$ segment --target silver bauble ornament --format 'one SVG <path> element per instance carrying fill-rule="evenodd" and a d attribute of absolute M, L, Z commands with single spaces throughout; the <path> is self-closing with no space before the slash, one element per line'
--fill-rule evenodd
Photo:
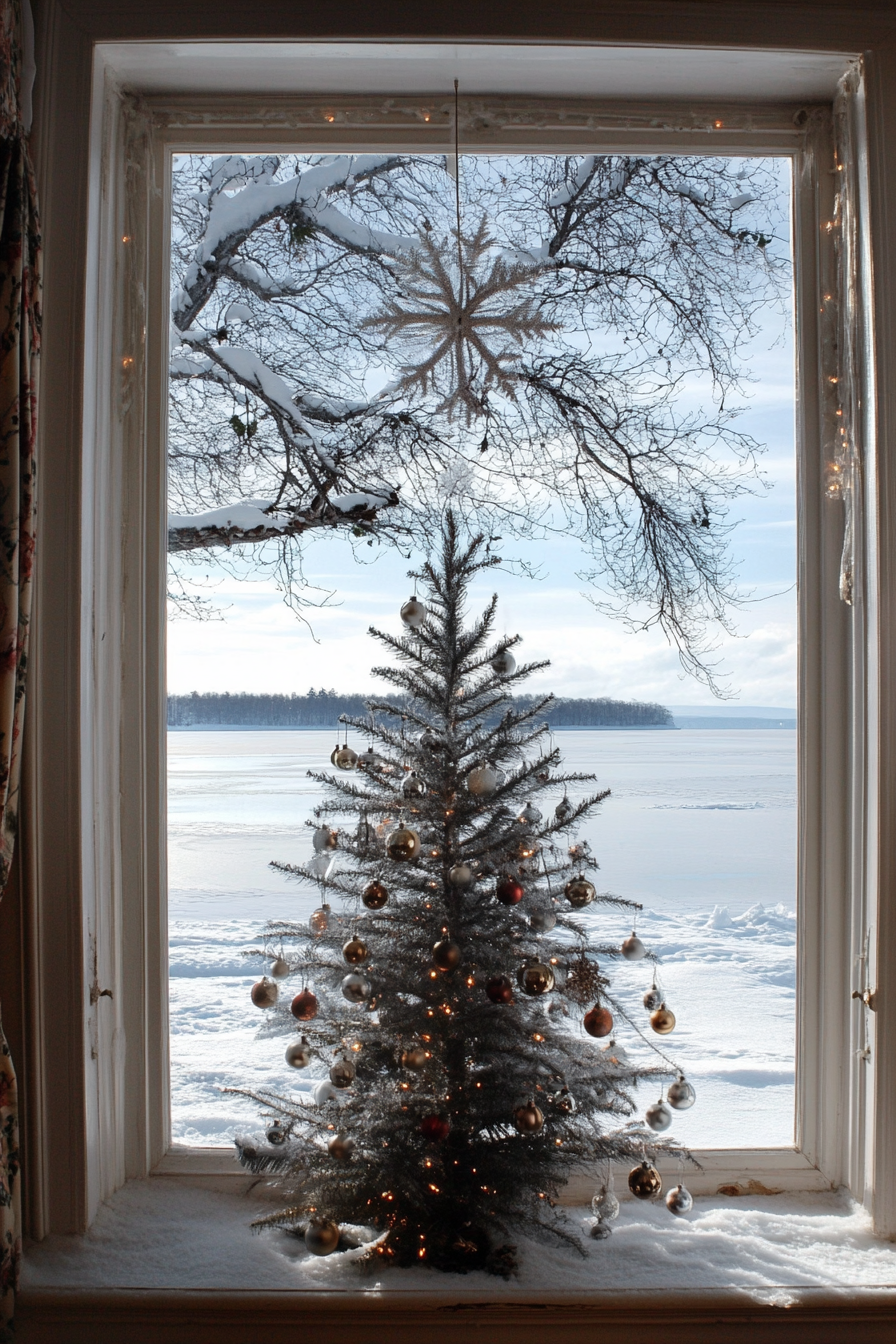
<path fill-rule="evenodd" d="M 649 1013 L 660 1007 L 662 1000 L 662 994 L 656 985 L 653 985 L 644 993 L 642 1002 L 645 1008 Z"/>
<path fill-rule="evenodd" d="M 622 942 L 621 949 L 622 955 L 626 960 L 635 961 L 642 959 L 646 954 L 646 949 L 643 943 L 633 930 L 631 936 Z"/>
<path fill-rule="evenodd" d="M 350 1060 L 343 1058 L 335 1061 L 329 1071 L 330 1082 L 338 1089 L 344 1089 L 350 1087 L 354 1081 L 356 1073 L 355 1066 Z"/>
<path fill-rule="evenodd" d="M 336 830 L 332 829 L 329 826 L 323 825 L 315 829 L 313 833 L 312 840 L 314 850 L 318 852 L 336 849 L 338 841 L 338 834 Z"/>
<path fill-rule="evenodd" d="M 612 1230 L 608 1223 L 598 1218 L 593 1224 L 590 1230 L 590 1236 L 596 1240 L 600 1240 L 608 1238 L 611 1234 Z"/>
<path fill-rule="evenodd" d="M 334 763 L 337 769 L 344 771 L 351 771 L 356 769 L 358 760 L 358 755 L 353 749 L 345 744 L 336 755 Z"/>
<path fill-rule="evenodd" d="M 288 961 L 281 957 L 277 957 L 273 962 L 271 968 L 271 975 L 276 979 L 285 979 L 290 973 L 290 966 Z"/>
<path fill-rule="evenodd" d="M 677 1216 L 682 1216 L 688 1213 L 693 1207 L 693 1197 L 683 1185 L 679 1184 L 668 1192 L 665 1202 L 670 1212 Z"/>
<path fill-rule="evenodd" d="M 419 739 L 419 744 L 423 750 L 433 752 L 439 752 L 444 750 L 446 746 L 445 740 L 438 734 L 431 729 L 426 729 L 421 735 Z"/>
<path fill-rule="evenodd" d="M 337 1090 L 327 1078 L 319 1081 L 312 1086 L 310 1094 L 316 1105 L 322 1105 L 329 1101 L 333 1100 L 339 1095 Z"/>
<path fill-rule="evenodd" d="M 498 786 L 498 773 L 491 765 L 484 763 L 475 767 L 467 774 L 466 782 L 469 792 L 475 796 L 484 796 L 492 794 Z"/>
<path fill-rule="evenodd" d="M 490 666 L 497 676 L 510 676 L 516 669 L 516 660 L 509 650 L 503 650 L 490 660 Z"/>
<path fill-rule="evenodd" d="M 563 824 L 572 814 L 574 809 L 567 796 L 565 795 L 556 806 L 554 815 L 557 822 Z"/>
<path fill-rule="evenodd" d="M 669 1129 L 672 1123 L 672 1112 L 663 1100 L 659 1100 L 646 1109 L 645 1118 L 647 1125 L 654 1131 L 660 1133 Z"/>
<path fill-rule="evenodd" d="M 253 985 L 250 992 L 251 1001 L 257 1007 L 263 1009 L 273 1007 L 277 1002 L 279 990 L 276 982 L 264 976 L 260 981 Z"/>
<path fill-rule="evenodd" d="M 386 852 L 388 857 L 396 861 L 406 861 L 414 859 L 419 855 L 421 848 L 421 841 L 418 832 L 408 827 L 402 826 L 390 832 L 386 840 Z"/>
<path fill-rule="evenodd" d="M 400 616 L 403 623 L 411 629 L 419 629 L 426 619 L 427 611 L 425 604 L 416 597 L 413 596 L 400 607 Z"/>
<path fill-rule="evenodd" d="M 530 826 L 535 825 L 542 820 L 542 814 L 538 808 L 529 800 L 516 819 L 522 825 L 526 825 Z"/>
<path fill-rule="evenodd" d="M 455 864 L 449 869 L 448 876 L 448 881 L 451 886 L 459 888 L 463 888 L 468 886 L 473 882 L 474 876 L 471 866 L 465 862 L 462 861 Z"/>
<path fill-rule="evenodd" d="M 685 1079 L 684 1075 L 679 1075 L 678 1079 L 670 1085 L 667 1094 L 667 1101 L 674 1110 L 688 1110 L 695 1104 L 696 1094 L 694 1087 Z"/>
<path fill-rule="evenodd" d="M 618 1217 L 620 1209 L 619 1201 L 612 1188 L 605 1185 L 593 1196 L 591 1203 L 592 1213 L 599 1219 L 605 1222 L 611 1222 Z"/>
<path fill-rule="evenodd" d="M 341 985 L 342 994 L 349 1002 L 360 1003 L 369 998 L 372 991 L 372 987 L 370 981 L 360 973 L 354 972 L 344 976 Z"/>
<path fill-rule="evenodd" d="M 338 740 L 334 749 L 330 756 L 330 762 L 334 767 L 336 764 L 336 757 L 342 749 L 342 744 Z"/>
<path fill-rule="evenodd" d="M 628 1060 L 628 1054 L 622 1046 L 618 1045 L 615 1039 L 611 1038 L 611 1040 L 599 1048 L 610 1064 L 621 1066 L 627 1064 Z"/>
<path fill-rule="evenodd" d="M 275 1121 L 268 1129 L 266 1133 L 267 1142 L 274 1146 L 280 1146 L 284 1144 L 288 1136 L 286 1131 L 279 1121 Z"/>
<path fill-rule="evenodd" d="M 303 1037 L 301 1041 L 290 1044 L 287 1048 L 285 1054 L 286 1063 L 291 1067 L 299 1069 L 307 1067 L 313 1057 L 308 1041 Z"/>
<path fill-rule="evenodd" d="M 314 854 L 307 864 L 307 868 L 310 874 L 321 881 L 325 881 L 333 871 L 336 865 L 336 856 L 331 852 L 323 852 Z"/>
<path fill-rule="evenodd" d="M 551 1097 L 551 1101 L 555 1109 L 563 1115 L 571 1115 L 575 1113 L 577 1109 L 575 1099 L 566 1087 L 559 1092 Z"/>
<path fill-rule="evenodd" d="M 535 909 L 529 917 L 530 928 L 536 933 L 549 932 L 556 926 L 557 920 L 557 914 L 551 909 Z"/>
<path fill-rule="evenodd" d="M 426 785 L 424 780 L 420 776 L 415 773 L 411 773 L 404 781 L 402 785 L 402 792 L 404 797 L 409 798 L 414 798 L 423 796 L 426 792 Z"/>
<path fill-rule="evenodd" d="M 313 1254 L 320 1256 L 328 1255 L 337 1249 L 341 1235 L 339 1226 L 331 1221 L 321 1218 L 315 1218 L 307 1226 L 304 1237 L 306 1247 Z"/>
<path fill-rule="evenodd" d="M 523 966 L 519 974 L 519 981 L 521 989 L 529 996 L 539 996 L 550 991 L 554 988 L 555 980 L 554 972 L 550 966 L 539 962 L 534 962 Z"/>
<path fill-rule="evenodd" d="M 339 1161 L 347 1161 L 351 1159 L 354 1149 L 354 1143 L 350 1138 L 336 1134 L 331 1137 L 328 1142 L 328 1152 L 330 1156 Z"/>
<path fill-rule="evenodd" d="M 364 771 L 370 771 L 375 770 L 379 763 L 379 759 L 372 745 L 367 750 L 359 754 L 357 762 L 357 769 Z"/>

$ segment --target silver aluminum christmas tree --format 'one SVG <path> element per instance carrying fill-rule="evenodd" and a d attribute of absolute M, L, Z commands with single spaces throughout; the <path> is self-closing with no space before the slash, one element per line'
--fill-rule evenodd
<path fill-rule="evenodd" d="M 650 958 L 637 937 L 595 945 L 579 912 L 595 902 L 631 921 L 632 903 L 596 891 L 590 875 L 596 866 L 586 843 L 574 843 L 576 827 L 600 805 L 606 790 L 571 802 L 565 791 L 594 777 L 563 773 L 540 718 L 549 698 L 520 713 L 512 708 L 511 691 L 542 663 L 516 669 L 511 639 L 492 641 L 496 598 L 476 621 L 465 626 L 465 597 L 473 576 L 497 564 L 481 536 L 463 545 L 450 513 L 443 528 L 441 557 L 416 575 L 425 602 L 414 596 L 401 611 L 408 633 L 400 639 L 372 630 L 399 663 L 376 671 L 401 693 L 398 704 L 371 702 L 373 747 L 359 756 L 348 746 L 333 751 L 336 775 L 314 775 L 330 796 L 316 810 L 314 857 L 305 867 L 275 864 L 280 871 L 324 886 L 324 902 L 307 923 L 267 925 L 265 948 L 272 970 L 252 990 L 253 1003 L 269 1011 L 268 1029 L 290 1033 L 287 1062 L 317 1077 L 311 1094 L 247 1093 L 266 1108 L 267 1137 L 238 1139 L 238 1158 L 252 1171 L 276 1176 L 289 1206 L 259 1223 L 304 1234 L 308 1248 L 320 1255 L 364 1241 L 363 1227 L 373 1229 L 369 1257 L 462 1271 L 478 1267 L 509 1274 L 516 1260 L 508 1239 L 519 1233 L 551 1236 L 582 1247 L 555 1200 L 571 1175 L 617 1162 L 636 1163 L 628 1182 L 635 1196 L 655 1198 L 662 1186 L 652 1162 L 657 1150 L 681 1151 L 657 1134 L 669 1127 L 672 1112 L 663 1100 L 648 1109 L 645 1121 L 633 1121 L 636 1083 L 669 1075 L 668 1061 L 649 1067 L 631 1064 L 612 1038 L 615 1020 L 626 1019 L 603 968 L 616 957 Z M 654 1031 L 664 1035 L 675 1025 L 672 1013 L 648 990 L 645 1001 Z M 693 1103 L 693 1088 L 681 1077 L 669 1087 L 668 1103 L 681 1110 Z M 611 1194 L 594 1202 L 599 1236 L 618 1207 Z M 562 788 L 563 797 L 545 818 L 535 801 Z M 691 1198 L 681 1189 L 668 1200 L 672 1212 L 686 1212 Z"/>

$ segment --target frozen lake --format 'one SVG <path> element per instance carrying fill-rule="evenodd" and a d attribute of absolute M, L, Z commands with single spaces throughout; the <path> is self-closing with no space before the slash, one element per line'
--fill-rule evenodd
<path fill-rule="evenodd" d="M 699 1099 L 691 1111 L 676 1114 L 673 1134 L 691 1147 L 786 1146 L 793 1142 L 796 805 L 796 741 L 792 730 L 566 731 L 555 734 L 567 769 L 592 772 L 613 794 L 584 831 L 601 863 L 600 888 L 645 904 L 637 931 L 661 958 L 660 979 L 679 1026 L 662 1044 L 695 1085 Z M 260 731 L 169 732 L 169 884 L 172 1125 L 175 1143 L 226 1145 L 236 1129 L 257 1128 L 253 1104 L 220 1093 L 227 1086 L 307 1088 L 309 1080 L 283 1065 L 283 1039 L 256 1039 L 260 1016 L 247 994 L 261 967 L 241 957 L 269 918 L 303 919 L 318 902 L 317 893 L 268 870 L 270 859 L 299 862 L 311 853 L 310 833 L 303 824 L 320 795 L 306 770 L 328 768 L 334 732 Z M 643 965 L 623 963 L 612 968 L 615 989 L 638 1023 L 644 1018 L 639 999 L 650 978 Z M 604 934 L 627 935 L 616 917 L 599 911 L 592 916 Z M 625 1026 L 616 1035 L 634 1058 L 646 1050 Z"/>

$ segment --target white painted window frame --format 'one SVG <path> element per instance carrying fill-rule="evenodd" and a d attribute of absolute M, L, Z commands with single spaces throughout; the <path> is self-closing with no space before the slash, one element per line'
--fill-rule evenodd
<path fill-rule="evenodd" d="M 82 657 L 82 818 L 87 1060 L 87 1207 L 90 1218 L 101 1200 L 128 1179 L 152 1173 L 239 1180 L 242 1175 L 227 1150 L 172 1148 L 169 1123 L 165 813 L 165 467 L 169 185 L 172 154 L 183 152 L 388 149 L 450 151 L 450 123 L 418 115 L 427 99 L 172 96 L 123 94 L 97 54 L 94 83 L 84 406 Z M 836 296 L 833 144 L 831 108 L 773 104 L 635 104 L 507 98 L 475 98 L 476 124 L 464 127 L 465 151 L 783 154 L 793 159 L 798 388 L 800 679 L 797 1136 L 794 1148 L 700 1151 L 703 1173 L 688 1180 L 695 1192 L 715 1192 L 721 1184 L 784 1190 L 848 1187 L 873 1205 L 880 1230 L 896 1232 L 896 1163 L 882 1152 L 879 1099 L 896 1090 L 896 1063 L 874 1055 L 875 1013 L 849 998 L 853 988 L 873 988 L 876 731 L 871 710 L 877 616 L 869 558 L 874 530 L 873 471 L 866 469 L 856 531 L 857 596 L 851 609 L 839 601 L 837 579 L 843 533 L 842 508 L 823 499 L 825 451 L 835 432 L 837 359 L 829 295 Z M 866 352 L 872 348 L 865 231 L 859 227 L 860 288 Z M 872 396 L 868 372 L 863 442 L 869 465 L 873 456 Z M 582 1180 L 568 1189 L 573 1201 L 591 1191 Z M 871 964 L 856 961 L 868 945 Z"/>

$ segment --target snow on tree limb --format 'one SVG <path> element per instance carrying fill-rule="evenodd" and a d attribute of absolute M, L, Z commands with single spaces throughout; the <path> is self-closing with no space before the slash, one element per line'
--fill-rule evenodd
<path fill-rule="evenodd" d="M 376 522 L 379 510 L 398 506 L 398 496 L 394 491 L 387 493 L 370 491 L 323 499 L 307 510 L 287 516 L 275 510 L 274 502 L 247 500 L 194 515 L 168 514 L 168 552 L 172 553 L 237 545 L 298 536 L 310 530 L 346 526 L 372 525 Z"/>

